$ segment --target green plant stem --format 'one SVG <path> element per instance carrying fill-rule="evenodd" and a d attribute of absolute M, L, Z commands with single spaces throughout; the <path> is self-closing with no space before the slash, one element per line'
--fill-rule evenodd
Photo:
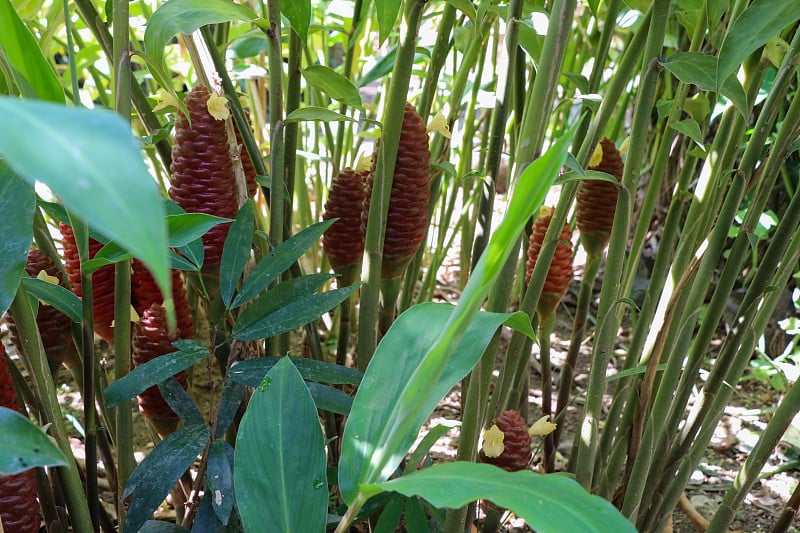
<path fill-rule="evenodd" d="M 348 33 L 343 70 L 343 76 L 349 80 L 352 75 L 354 59 L 355 59 L 356 42 L 360 36 L 362 28 L 361 21 L 363 4 L 363 0 L 355 0 L 353 10 L 353 16 L 350 30 Z M 349 122 L 340 122 L 337 128 L 336 137 L 336 141 L 333 146 L 332 169 L 334 176 L 339 174 L 344 165 L 342 161 L 344 152 L 345 133 L 351 128 Z M 339 114 L 345 114 L 347 110 L 347 104 L 341 103 L 339 110 Z M 290 62 L 292 57 L 290 53 Z"/>
<path fill-rule="evenodd" d="M 727 532 L 730 524 L 735 517 L 735 511 L 739 507 L 752 486 L 759 480 L 759 474 L 794 418 L 800 408 L 800 381 L 796 381 L 783 398 L 777 409 L 771 416 L 769 422 L 759 438 L 756 444 L 747 456 L 746 460 L 708 526 L 707 533 L 714 533 Z"/>
<path fill-rule="evenodd" d="M 41 401 L 42 411 L 45 422 L 51 425 L 50 433 L 67 459 L 67 466 L 58 469 L 63 486 L 72 524 L 76 531 L 93 531 L 94 527 L 77 464 L 74 459 L 55 387 L 49 369 L 43 345 L 36 324 L 35 316 L 29 302 L 29 296 L 24 286 L 20 285 L 11 308 L 24 350 L 33 373 L 31 377 L 37 396 Z"/>
<path fill-rule="evenodd" d="M 456 18 L 456 8 L 449 3 L 444 5 L 437 30 L 436 39 L 426 73 L 417 111 L 425 122 L 431 113 L 432 103 L 436 93 L 440 74 L 452 44 L 451 37 Z"/>
<path fill-rule="evenodd" d="M 347 532 L 361 509 L 368 499 L 368 497 L 361 492 L 359 492 L 356 497 L 352 505 L 350 505 L 344 515 L 341 519 L 334 533 L 343 533 Z"/>
<path fill-rule="evenodd" d="M 553 329 L 555 317 L 555 308 L 548 314 L 539 313 L 539 337 L 541 368 L 542 415 L 550 417 L 552 414 L 552 377 L 550 353 L 551 345 L 550 339 Z M 555 456 L 554 442 L 552 432 L 544 438 L 544 449 L 543 462 L 545 473 L 550 473 L 554 470 Z M 527 393 L 524 393 L 526 404 L 527 402 Z"/>
<path fill-rule="evenodd" d="M 627 235 L 633 204 L 633 197 L 641 170 L 651 112 L 655 98 L 658 75 L 660 70 L 657 60 L 661 52 L 671 1 L 653 3 L 651 8 L 652 14 L 643 58 L 644 62 L 632 126 L 630 149 L 622 180 L 622 188 L 619 193 L 598 310 L 598 320 L 612 322 L 600 328 L 595 340 L 593 351 L 585 413 L 579 432 L 581 436 L 577 451 L 576 480 L 588 490 L 592 484 L 593 468 L 599 445 L 598 439 L 599 423 L 602 407 L 602 397 L 605 390 L 605 370 L 613 350 L 617 330 L 615 318 L 609 315 L 617 302 L 625 257 Z"/>
<path fill-rule="evenodd" d="M 384 112 L 382 132 L 374 179 L 366 232 L 358 339 L 358 368 L 363 371 L 368 365 L 377 344 L 377 329 L 379 313 L 379 300 L 383 242 L 394 171 L 400 138 L 400 128 L 391 125 L 401 124 L 404 110 L 415 53 L 417 37 L 425 4 L 422 0 L 412 0 L 408 5 L 406 18 L 407 22 L 407 30 L 401 39 L 388 93 L 387 105 Z"/>
<path fill-rule="evenodd" d="M 788 531 L 800 507 L 800 482 L 795 488 L 790 498 L 779 516 L 770 532 L 771 533 L 784 533 Z"/>

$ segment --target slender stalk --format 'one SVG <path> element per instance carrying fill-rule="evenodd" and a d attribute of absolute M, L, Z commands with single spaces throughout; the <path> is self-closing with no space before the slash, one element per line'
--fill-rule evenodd
<path fill-rule="evenodd" d="M 58 469 L 72 524 L 76 531 L 95 531 L 87 499 L 85 495 L 78 467 L 74 459 L 54 383 L 51 376 L 44 349 L 36 324 L 35 316 L 29 302 L 29 296 L 23 285 L 19 285 L 11 308 L 23 347 L 22 352 L 27 356 L 32 372 L 31 378 L 42 407 L 42 413 L 45 423 L 51 424 L 50 433 L 67 459 L 67 466 Z"/>
<path fill-rule="evenodd" d="M 358 369 L 365 370 L 377 345 L 377 328 L 379 312 L 380 281 L 383 247 L 383 242 L 394 171 L 399 144 L 400 129 L 396 125 L 401 124 L 404 110 L 415 53 L 417 37 L 425 4 L 423 0 L 412 0 L 408 5 L 406 16 L 407 24 L 406 32 L 401 39 L 387 97 L 387 104 L 384 114 L 381 138 L 374 179 L 366 232 L 364 263 L 362 274 L 362 288 L 358 340 Z"/>
<path fill-rule="evenodd" d="M 548 314 L 539 313 L 539 335 L 541 370 L 542 415 L 550 417 L 552 413 L 552 376 L 550 356 L 551 343 L 550 339 L 553 329 L 555 317 L 555 309 Z M 554 470 L 555 456 L 554 440 L 551 432 L 544 438 L 544 450 L 543 461 L 545 473 L 550 473 Z"/>
<path fill-rule="evenodd" d="M 770 533 L 784 533 L 788 531 L 800 507 L 800 483 L 798 483 L 792 495 L 776 521 Z"/>

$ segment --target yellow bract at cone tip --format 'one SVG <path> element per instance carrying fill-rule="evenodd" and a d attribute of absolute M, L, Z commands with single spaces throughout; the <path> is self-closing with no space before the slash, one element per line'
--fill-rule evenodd
<path fill-rule="evenodd" d="M 544 206 L 544 205 L 539 208 L 539 211 L 537 215 L 537 218 L 547 217 L 552 215 L 554 211 L 554 207 Z"/>
<path fill-rule="evenodd" d="M 37 275 L 37 279 L 56 285 L 59 285 L 59 279 L 55 276 L 50 276 L 45 270 L 41 270 Z"/>
<path fill-rule="evenodd" d="M 451 132 L 448 125 L 447 121 L 444 116 L 440 110 L 430 121 L 426 128 L 426 132 L 431 132 L 435 131 L 439 133 L 445 137 L 449 139 L 451 138 Z"/>
<path fill-rule="evenodd" d="M 214 93 L 212 93 L 209 98 L 207 104 L 208 113 L 217 120 L 226 120 L 230 115 L 230 111 L 227 104 L 227 99 Z"/>
<path fill-rule="evenodd" d="M 159 93 L 159 102 L 154 106 L 153 111 L 155 112 L 172 107 L 176 108 L 176 109 L 180 108 L 180 104 L 173 94 L 168 91 L 162 89 Z"/>
<path fill-rule="evenodd" d="M 549 434 L 553 432 L 556 428 L 557 424 L 548 421 L 549 416 L 543 416 L 538 420 L 529 428 L 528 433 L 531 436 L 544 436 Z"/>
<path fill-rule="evenodd" d="M 590 167 L 595 167 L 599 165 L 602 161 L 603 156 L 603 152 L 602 145 L 598 143 L 593 153 L 588 165 Z"/>
<path fill-rule="evenodd" d="M 366 170 L 370 170 L 372 163 L 372 157 L 368 155 L 360 156 L 357 162 L 355 170 L 358 172 Z"/>
<path fill-rule="evenodd" d="M 619 149 L 620 155 L 625 155 L 628 153 L 629 149 L 630 141 L 630 137 L 626 137 L 623 142 Z"/>
<path fill-rule="evenodd" d="M 130 307 L 130 321 L 135 324 L 140 322 L 140 317 L 133 306 L 132 304 Z M 116 321 L 112 321 L 110 327 L 114 328 L 114 322 Z"/>
<path fill-rule="evenodd" d="M 504 447 L 504 434 L 496 424 L 484 431 L 482 449 L 483 453 L 488 457 L 494 458 L 499 456 L 503 453 Z"/>

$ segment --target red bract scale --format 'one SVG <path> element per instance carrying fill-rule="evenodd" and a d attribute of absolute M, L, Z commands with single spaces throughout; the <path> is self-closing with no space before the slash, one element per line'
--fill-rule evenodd
<path fill-rule="evenodd" d="M 430 191 L 430 152 L 428 144 L 428 136 L 425 125 L 413 106 L 407 103 L 405 109 L 397 158 L 395 167 L 384 240 L 382 271 L 382 278 L 397 278 L 402 274 L 409 260 L 415 255 L 427 232 Z M 362 217 L 362 224 L 366 229 L 373 180 L 369 177 Z"/>
<path fill-rule="evenodd" d="M 0 475 L 0 517 L 4 531 L 16 533 L 37 533 L 41 523 L 37 498 L 38 487 L 36 482 L 34 469 L 30 469 L 18 474 L 7 476 Z M 15 391 L 13 387 L 11 374 L 9 370 L 4 346 L 0 342 L 0 406 L 13 410 L 20 411 Z"/>
<path fill-rule="evenodd" d="M 72 347 L 72 323 L 69 318 L 54 307 L 40 303 L 36 320 L 50 368 L 55 371 L 64 360 L 67 353 Z M 31 248 L 28 253 L 26 272 L 30 277 L 37 277 L 43 270 L 48 276 L 57 278 L 59 285 L 65 286 L 62 272 L 50 258 L 37 249 Z M 9 311 L 7 318 L 12 341 L 17 349 L 18 353 L 23 353 L 23 346 L 13 316 Z"/>
<path fill-rule="evenodd" d="M 134 365 L 138 366 L 167 353 L 178 351 L 171 343 L 176 340 L 178 336 L 171 336 L 168 331 L 164 308 L 160 305 L 154 303 L 142 313 L 139 321 L 134 328 L 133 350 L 132 354 Z M 139 408 L 143 415 L 150 418 L 162 418 L 174 419 L 178 418 L 163 398 L 157 387 L 153 385 L 138 396 Z M 187 386 L 187 376 L 184 371 L 174 376 L 185 389 Z"/>
<path fill-rule="evenodd" d="M 205 85 L 197 85 L 185 98 L 184 103 L 191 118 L 191 128 L 187 118 L 181 114 L 177 117 L 175 128 L 175 140 L 172 153 L 170 198 L 187 212 L 199 212 L 227 218 L 235 218 L 238 208 L 236 184 L 233 172 L 224 120 L 217 120 L 209 113 L 207 105 L 210 95 Z M 216 225 L 203 236 L 204 250 L 204 269 L 212 269 L 220 264 L 223 246 L 230 224 Z"/>
<path fill-rule="evenodd" d="M 94 320 L 94 329 L 97 334 L 108 342 L 113 342 L 114 298 L 114 275 L 115 269 L 114 265 L 106 265 L 98 269 L 92 276 L 92 288 Z M 80 271 L 80 260 L 78 254 L 77 246 L 72 228 L 66 224 L 61 223 L 60 228 L 63 238 L 65 269 L 71 284 L 72 291 L 78 296 L 82 297 L 82 287 Z M 93 258 L 103 246 L 103 244 L 90 238 L 89 245 L 89 257 Z"/>
<path fill-rule="evenodd" d="M 542 291 L 538 308 L 541 313 L 553 312 L 568 288 L 573 275 L 573 255 L 570 229 L 568 224 L 564 224 L 556 248 Z M 526 265 L 526 282 L 530 282 L 531 275 L 539 255 L 546 232 L 552 218 L 552 210 L 548 214 L 539 216 L 534 223 L 529 241 L 528 258 Z"/>
<path fill-rule="evenodd" d="M 360 263 L 363 255 L 364 247 L 364 234 L 365 228 L 361 224 L 362 206 L 364 202 L 366 190 L 366 180 L 369 172 L 365 170 L 361 171 L 346 168 L 337 176 L 333 179 L 322 220 L 339 218 L 325 233 L 323 237 L 323 245 L 334 272 L 341 273 L 343 268 Z"/>
<path fill-rule="evenodd" d="M 584 247 L 589 255 L 599 255 L 608 243 L 613 223 L 619 188 L 615 185 L 607 181 L 591 180 L 583 180 L 580 184 L 576 198 L 576 222 L 579 229 Z M 611 140 L 603 138 L 600 143 L 602 150 L 602 160 L 598 165 L 587 169 L 605 172 L 615 177 L 620 182 L 625 168 L 619 151 Z"/>
<path fill-rule="evenodd" d="M 252 160 L 244 145 L 242 135 L 238 127 L 234 127 L 236 140 L 241 149 L 241 161 L 245 177 L 248 195 L 251 198 L 255 197 L 259 186 L 255 178 L 257 174 Z"/>
<path fill-rule="evenodd" d="M 504 434 L 503 443 L 504 447 L 502 453 L 497 457 L 487 457 L 482 449 L 479 456 L 484 463 L 493 464 L 509 472 L 513 472 L 526 469 L 532 458 L 531 442 L 526 422 L 516 410 L 503 411 L 492 423 Z"/>
<path fill-rule="evenodd" d="M 135 258 L 132 262 L 131 289 L 132 295 L 132 304 L 139 317 L 153 304 L 163 305 L 163 298 L 159 288 L 146 266 Z M 194 335 L 194 328 L 191 310 L 188 303 L 185 286 L 178 270 L 172 270 L 172 290 L 180 338 L 187 339 Z"/>

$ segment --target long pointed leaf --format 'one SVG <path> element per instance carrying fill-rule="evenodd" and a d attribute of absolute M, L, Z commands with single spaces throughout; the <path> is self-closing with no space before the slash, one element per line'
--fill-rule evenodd
<path fill-rule="evenodd" d="M 326 462 L 323 437 L 314 403 L 299 373 L 288 357 L 281 360 L 269 373 L 252 397 L 239 429 L 235 448 L 234 481 L 237 504 L 244 526 L 249 531 L 263 531 L 266 526 L 276 531 L 297 532 L 316 532 L 325 530 L 327 501 Z"/>
<path fill-rule="evenodd" d="M 67 464 L 66 459 L 61 451 L 47 435 L 27 418 L 15 411 L 4 407 L 0 407 L 0 432 L 4 436 L 0 441 L 0 474 L 5 475 L 15 474 L 33 467 L 42 466 L 63 466 Z"/>
<path fill-rule="evenodd" d="M 231 225 L 223 247 L 222 259 L 220 267 L 220 293 L 226 306 L 230 304 L 235 290 L 250 255 L 253 233 L 255 229 L 254 204 L 252 200 L 248 200 L 240 209 L 235 219 Z"/>
<path fill-rule="evenodd" d="M 33 186 L 18 176 L 6 165 L 0 160 L 0 216 L 0 235 L 2 235 L 0 270 L 0 315 L 8 309 L 16 294 L 17 288 L 24 273 L 27 260 L 27 254 L 33 238 L 33 223 L 35 208 L 35 194 Z"/>

